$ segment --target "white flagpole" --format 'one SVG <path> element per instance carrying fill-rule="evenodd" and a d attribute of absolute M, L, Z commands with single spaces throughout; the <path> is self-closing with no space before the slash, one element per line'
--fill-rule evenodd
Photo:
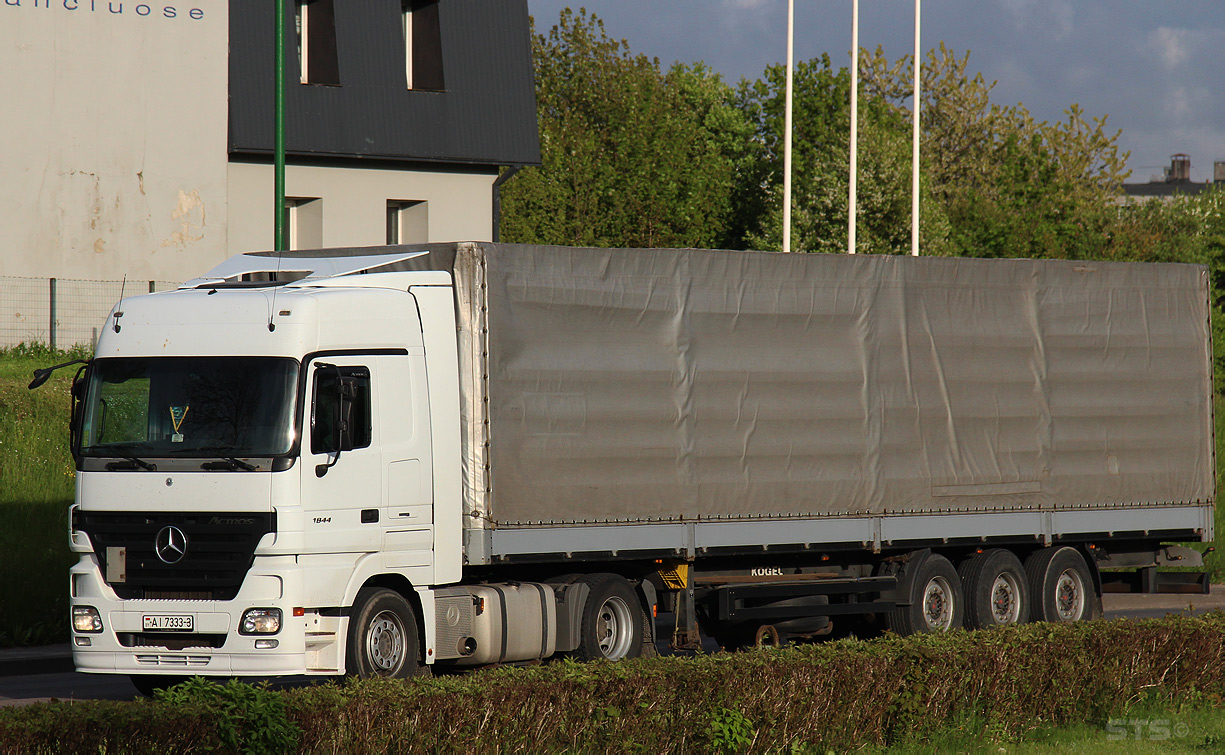
<path fill-rule="evenodd" d="M 920 29 L 920 10 L 921 0 L 915 0 L 914 35 L 914 73 L 912 163 L 912 213 L 911 252 L 912 256 L 919 256 L 920 192 L 920 122 L 921 100 L 920 82 L 921 62 Z"/>
<path fill-rule="evenodd" d="M 788 0 L 787 39 L 787 60 L 785 96 L 784 186 L 783 229 L 782 252 L 791 252 L 791 209 L 792 187 L 791 183 L 792 163 L 792 129 L 793 67 L 793 50 L 794 0 Z"/>
<path fill-rule="evenodd" d="M 858 120 L 857 105 L 858 98 L 859 22 L 859 0 L 852 0 L 852 43 L 850 81 L 850 121 L 849 166 L 848 229 L 848 254 L 856 254 L 857 200 L 857 124 Z"/>

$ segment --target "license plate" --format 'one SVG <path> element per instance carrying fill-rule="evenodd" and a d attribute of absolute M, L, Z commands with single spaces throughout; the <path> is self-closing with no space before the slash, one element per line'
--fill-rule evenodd
<path fill-rule="evenodd" d="M 153 631 L 192 631 L 194 627 L 193 615 L 143 615 L 142 624 L 144 630 Z"/>

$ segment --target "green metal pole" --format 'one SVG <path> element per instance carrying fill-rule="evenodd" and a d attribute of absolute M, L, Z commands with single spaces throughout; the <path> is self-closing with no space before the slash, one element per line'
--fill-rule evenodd
<path fill-rule="evenodd" d="M 275 38 L 275 100 L 274 177 L 275 207 L 274 211 L 275 251 L 282 251 L 286 249 L 285 206 L 285 0 L 275 0 L 276 29 Z"/>

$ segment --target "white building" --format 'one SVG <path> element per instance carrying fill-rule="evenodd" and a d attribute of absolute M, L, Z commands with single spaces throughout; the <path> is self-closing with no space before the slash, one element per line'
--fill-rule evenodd
<path fill-rule="evenodd" d="M 0 346 L 23 340 L 46 340 L 51 316 L 36 303 L 10 301 L 24 288 L 42 292 L 52 279 L 182 282 L 237 252 L 272 248 L 275 207 L 273 189 L 274 3 L 270 0 L 0 0 L 0 246 Z M 539 163 L 527 6 L 523 0 L 286 0 L 287 212 L 290 248 L 493 238 L 493 190 L 500 167 Z"/>

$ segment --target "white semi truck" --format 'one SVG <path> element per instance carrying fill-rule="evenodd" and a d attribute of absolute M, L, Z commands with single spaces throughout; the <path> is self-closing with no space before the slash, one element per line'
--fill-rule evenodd
<path fill-rule="evenodd" d="M 122 298 L 74 384 L 73 441 L 78 487 L 71 514 L 73 651 L 78 671 L 130 675 L 145 691 L 185 676 L 354 675 L 404 677 L 438 666 L 474 666 L 551 657 L 622 658 L 653 651 L 655 611 L 675 613 L 674 646 L 695 647 L 702 631 L 728 648 L 819 636 L 854 619 L 873 620 L 899 633 L 1094 617 L 1103 590 L 1204 590 L 1202 574 L 1157 572 L 1160 565 L 1200 565 L 1197 551 L 1170 543 L 1212 540 L 1215 487 L 1207 271 L 1192 265 L 814 255 L 691 250 L 628 250 L 452 243 L 434 245 L 240 255 L 177 290 Z"/>

